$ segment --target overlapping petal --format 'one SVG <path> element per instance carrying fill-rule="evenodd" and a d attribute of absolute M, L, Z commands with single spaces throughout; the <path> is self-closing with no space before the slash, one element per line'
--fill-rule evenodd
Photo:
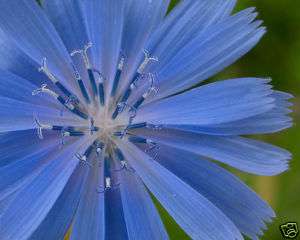
<path fill-rule="evenodd" d="M 255 46 L 265 32 L 264 27 L 260 27 L 261 21 L 254 21 L 257 14 L 252 12 L 254 9 L 247 9 L 232 16 L 217 24 L 213 25 L 202 32 L 178 51 L 175 56 L 170 59 L 166 64 L 158 65 L 158 69 L 153 69 L 156 73 L 160 91 L 155 97 L 155 99 L 164 97 L 181 91 L 187 89 L 204 80 L 214 75 L 237 60 Z"/>
<path fill-rule="evenodd" d="M 106 232 L 105 223 L 105 216 L 106 212 L 105 207 L 105 195 L 97 192 L 98 188 L 103 187 L 103 169 L 103 165 L 100 166 L 102 158 L 98 160 L 93 156 L 93 161 L 90 161 L 91 164 L 95 164 L 93 168 L 89 169 L 88 174 L 84 181 L 83 189 L 81 193 L 81 199 L 73 221 L 71 237 L 69 237 L 73 240 L 88 239 L 105 239 L 105 230 Z"/>
<path fill-rule="evenodd" d="M 272 96 L 271 86 L 267 84 L 268 80 L 250 78 L 246 79 L 236 79 L 216 82 L 202 86 L 180 94 L 145 105 L 139 109 L 137 116 L 134 120 L 136 122 L 148 122 L 154 124 L 162 124 L 203 125 L 218 124 L 235 121 L 247 118 L 270 111 L 275 105 L 275 100 Z"/>
<path fill-rule="evenodd" d="M 83 167 L 82 165 L 78 165 L 70 178 L 63 191 L 44 220 L 30 237 L 30 240 L 41 240 L 39 239 L 51 240 L 55 239 L 59 240 L 63 240 L 68 230 L 71 226 L 72 222 L 78 206 L 83 188 L 83 183 L 86 177 L 87 168 Z"/>
<path fill-rule="evenodd" d="M 125 221 L 128 235 L 128 239 L 144 239 L 148 240 L 157 239 L 168 239 L 168 235 L 166 231 L 155 206 L 141 179 L 133 172 L 127 171 L 122 171 L 119 178 L 120 180 L 120 188 Z"/>
<path fill-rule="evenodd" d="M 236 177 L 215 164 L 192 153 L 164 145 L 159 145 L 158 151 L 151 153 L 156 155 L 156 160 L 166 168 L 169 170 L 202 194 L 214 204 L 232 220 L 242 233 L 253 239 L 258 239 L 258 236 L 266 226 L 264 221 L 269 222 L 275 215 L 273 211 L 269 205 L 261 199 L 250 189 Z"/>
<path fill-rule="evenodd" d="M 233 135 L 244 135 L 257 134 L 272 133 L 277 132 L 283 130 L 292 126 L 292 119 L 289 115 L 292 111 L 288 108 L 293 105 L 288 101 L 293 97 L 291 95 L 283 92 L 274 91 L 270 96 L 275 99 L 275 106 L 270 110 L 262 114 L 247 118 L 236 121 L 221 124 L 207 125 L 169 125 L 166 127 L 170 128 L 179 129 L 187 131 L 202 133 L 203 134 L 228 136 Z"/>
<path fill-rule="evenodd" d="M 145 153 L 129 143 L 125 146 L 123 142 L 119 142 L 121 148 L 124 152 L 128 160 L 140 176 L 143 181 L 149 189 L 181 227 L 194 239 L 214 239 L 218 240 L 225 239 L 227 240 L 232 239 L 243 239 L 242 236 L 236 226 L 214 205 L 206 198 L 197 192 L 170 172 L 154 161 Z M 218 231 L 213 230 L 218 229 Z"/>
<path fill-rule="evenodd" d="M 263 142 L 237 136 L 214 136 L 196 133 L 170 129 L 158 131 L 147 131 L 138 133 L 158 143 L 162 143 L 172 147 L 184 150 L 222 162 L 241 170 L 247 172 L 259 175 L 275 175 L 283 172 L 288 169 L 288 162 L 291 158 L 291 154 L 285 150 Z"/>
<path fill-rule="evenodd" d="M 19 1 L 0 2 L 0 7 L 2 10 L 0 21 L 0 28 L 7 36 L 7 40 L 12 42 L 23 52 L 35 62 L 40 63 L 45 56 L 48 62 L 48 66 L 52 73 L 56 75 L 66 86 L 74 92 L 78 90 L 73 79 L 73 71 L 70 62 L 71 62 L 70 57 L 61 39 L 55 29 L 46 16 L 42 11 L 42 10 L 34 0 L 23 0 Z"/>
<path fill-rule="evenodd" d="M 57 199 L 62 192 L 69 178 L 72 174 L 78 162 L 74 156 L 74 148 L 76 149 L 86 143 L 87 139 L 83 138 L 66 148 L 62 151 L 56 153 L 56 156 L 53 157 L 50 162 L 38 176 L 25 188 L 20 190 L 17 196 L 12 201 L 9 206 L 0 217 L 0 221 L 7 224 L 5 228 L 1 228 L 0 232 L 2 239 L 8 240 L 19 239 L 27 239 L 35 230 L 47 215 L 50 210 Z"/>

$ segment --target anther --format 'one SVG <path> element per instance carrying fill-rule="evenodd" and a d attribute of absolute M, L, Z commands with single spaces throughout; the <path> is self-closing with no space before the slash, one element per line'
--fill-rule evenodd
<path fill-rule="evenodd" d="M 98 75 L 97 81 L 98 87 L 99 100 L 101 105 L 104 106 L 105 102 L 104 86 L 104 82 L 105 78 L 104 77 L 101 73 L 101 72 L 95 69 L 92 70 Z"/>
<path fill-rule="evenodd" d="M 69 130 L 62 130 L 62 137 L 75 137 L 84 136 L 85 134 L 85 133 L 81 131 L 77 131 L 73 130 L 75 131 Z"/>
<path fill-rule="evenodd" d="M 99 193 L 104 193 L 105 191 L 112 190 L 118 188 L 120 184 L 119 183 L 114 185 L 112 184 L 111 171 L 110 167 L 111 168 L 110 164 L 111 162 L 111 158 L 109 156 L 105 156 L 104 161 L 104 187 L 101 187 L 96 190 Z"/>
<path fill-rule="evenodd" d="M 155 144 L 153 141 L 142 137 L 136 136 L 129 136 L 128 139 L 130 142 L 135 143 L 150 144 Z"/>
<path fill-rule="evenodd" d="M 48 94 L 54 98 L 60 103 L 64 106 L 69 110 L 75 114 L 81 117 L 81 118 L 88 119 L 88 118 L 87 114 L 84 113 L 74 106 L 73 103 L 70 102 L 65 100 L 64 98 L 48 88 L 47 84 L 43 84 L 41 87 L 33 91 L 32 94 L 33 96 L 37 95 L 41 93 L 45 93 Z"/>
<path fill-rule="evenodd" d="M 111 94 L 112 98 L 114 95 L 115 97 L 116 91 L 118 87 L 122 72 L 124 67 L 125 59 L 124 55 L 121 54 L 120 60 L 119 61 L 117 70 L 114 80 L 112 89 Z"/>
<path fill-rule="evenodd" d="M 136 71 L 140 74 L 143 74 L 145 69 L 147 66 L 151 61 L 158 62 L 158 58 L 156 57 L 152 57 L 148 51 L 146 50 L 144 50 L 144 56 L 145 56 L 144 60 L 138 69 L 138 71 Z"/>
<path fill-rule="evenodd" d="M 47 84 L 42 84 L 41 87 L 33 91 L 32 90 L 32 95 L 35 96 L 41 93 L 45 93 L 48 94 L 56 99 L 60 96 L 59 95 L 53 91 L 48 88 Z"/>
<path fill-rule="evenodd" d="M 141 122 L 143 123 L 132 124 L 128 125 L 127 128 L 129 130 L 137 129 L 144 128 L 145 128 L 149 125 L 145 122 Z"/>
<path fill-rule="evenodd" d="M 42 124 L 36 117 L 34 120 L 37 127 L 37 133 L 39 138 L 41 139 L 45 138 L 43 136 L 43 132 L 41 132 L 45 129 L 51 130 L 52 128 L 52 126 L 50 125 Z"/>
<path fill-rule="evenodd" d="M 94 143 L 94 145 L 96 149 L 96 154 L 99 156 L 102 151 L 103 151 L 104 145 L 103 143 L 98 140 L 97 139 Z"/>
<path fill-rule="evenodd" d="M 87 69 L 91 69 L 91 66 L 87 52 L 89 48 L 90 49 L 92 47 L 92 43 L 90 41 L 89 43 L 85 45 L 83 49 L 80 49 L 72 51 L 70 55 L 73 57 L 78 54 L 82 56 L 85 66 Z"/>
<path fill-rule="evenodd" d="M 83 49 L 75 50 L 71 53 L 71 55 L 72 57 L 78 54 L 80 54 L 82 57 L 86 68 L 88 73 L 89 78 L 92 88 L 94 95 L 97 95 L 97 87 L 95 79 L 93 70 L 90 62 L 89 59 L 87 51 L 92 47 L 92 43 L 90 41 L 89 43 L 85 45 Z"/>
<path fill-rule="evenodd" d="M 76 79 L 82 94 L 82 95 L 87 103 L 89 104 L 91 102 L 89 96 L 89 95 L 82 79 L 79 73 L 74 64 L 72 64 L 74 75 L 75 79 Z"/>
<path fill-rule="evenodd" d="M 144 60 L 141 65 L 140 65 L 129 86 L 122 97 L 120 102 L 126 103 L 130 96 L 132 92 L 136 87 L 136 84 L 139 80 L 144 74 L 144 72 L 148 64 L 152 61 L 158 62 L 158 58 L 154 57 L 153 58 L 147 50 L 144 50 L 144 54 L 145 56 Z M 112 118 L 112 119 L 116 119 L 116 118 L 120 112 L 117 108 L 113 113 Z M 140 103 L 138 104 L 143 104 L 141 103 L 145 100 L 141 100 L 143 101 Z"/>
<path fill-rule="evenodd" d="M 93 133 L 99 131 L 99 127 L 96 127 L 95 124 L 94 120 L 92 117 L 90 120 L 90 134 L 93 135 Z"/>
<path fill-rule="evenodd" d="M 53 83 L 54 84 L 67 96 L 70 97 L 73 95 L 65 86 L 61 84 L 57 78 L 51 73 L 47 65 L 47 60 L 48 59 L 44 58 L 42 60 L 41 66 L 38 70 L 46 75 Z M 73 97 L 74 99 L 74 96 Z"/>
<path fill-rule="evenodd" d="M 86 155 L 82 155 L 78 153 L 76 153 L 75 156 L 80 162 L 81 163 L 85 165 L 89 165 L 91 168 L 92 166 L 88 161 L 88 157 Z"/>
<path fill-rule="evenodd" d="M 150 152 L 156 149 L 159 149 L 159 147 L 157 143 L 153 141 L 152 140 L 137 136 L 130 136 L 129 135 L 128 140 L 133 143 L 144 144 L 146 144 L 150 147 L 144 151 L 146 152 Z"/>
<path fill-rule="evenodd" d="M 155 79 L 153 74 L 149 74 L 150 82 L 150 86 L 148 90 L 137 100 L 133 106 L 136 109 L 138 109 L 143 103 L 152 93 L 157 93 L 159 88 L 155 87 L 154 83 L 154 79 Z"/>
<path fill-rule="evenodd" d="M 48 68 L 47 63 L 47 59 L 44 57 L 42 60 L 42 62 L 40 68 L 39 67 L 38 71 L 44 73 L 54 84 L 59 81 L 58 80 L 53 74 L 52 74 Z"/>
<path fill-rule="evenodd" d="M 117 159 L 119 160 L 121 167 L 120 169 L 116 169 L 115 171 L 119 171 L 126 170 L 131 172 L 135 172 L 133 168 L 129 166 L 128 162 L 126 161 L 124 156 L 120 149 L 119 148 L 115 148 L 114 151 L 115 154 Z"/>

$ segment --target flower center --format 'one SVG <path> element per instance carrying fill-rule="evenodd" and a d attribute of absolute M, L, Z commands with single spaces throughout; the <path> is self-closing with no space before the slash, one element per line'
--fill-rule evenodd
<path fill-rule="evenodd" d="M 57 91 L 52 90 L 45 84 L 32 92 L 32 95 L 42 94 L 46 94 L 57 100 L 62 106 L 63 110 L 61 114 L 63 115 L 63 111 L 68 111 L 75 115 L 81 119 L 80 124 L 75 126 L 68 124 L 60 126 L 47 123 L 41 123 L 37 117 L 35 119 L 39 138 L 43 139 L 43 131 L 48 130 L 55 131 L 61 134 L 62 144 L 64 144 L 65 138 L 86 136 L 90 136 L 91 142 L 90 146 L 82 153 L 77 152 L 75 155 L 79 161 L 90 166 L 94 163 L 88 160 L 91 154 L 103 155 L 102 157 L 105 167 L 105 176 L 103 189 L 112 189 L 111 170 L 112 158 L 116 159 L 121 166 L 121 169 L 132 169 L 126 161 L 121 151 L 114 142 L 115 138 L 125 139 L 130 142 L 149 145 L 149 149 L 155 148 L 156 144 L 150 140 L 137 136 L 130 132 L 135 129 L 144 128 L 153 128 L 157 130 L 158 126 L 154 126 L 147 123 L 132 123 L 135 117 L 139 108 L 150 94 L 158 92 L 154 85 L 154 75 L 149 73 L 145 74 L 145 70 L 148 64 L 153 61 L 158 61 L 157 58 L 151 57 L 147 51 L 144 51 L 145 57 L 123 94 L 122 93 L 116 101 L 116 95 L 124 66 L 125 61 L 125 57 L 121 55 L 113 83 L 109 94 L 105 93 L 105 88 L 104 86 L 105 78 L 100 71 L 93 68 L 88 56 L 88 51 L 92 46 L 91 42 L 82 49 L 73 51 L 71 57 L 81 56 L 86 70 L 91 90 L 87 88 L 79 72 L 73 63 L 74 78 L 78 85 L 82 98 L 80 98 L 63 85 L 54 74 L 51 73 L 47 66 L 47 61 L 44 57 L 39 71 L 45 74 L 48 78 L 56 87 Z M 132 105 L 127 103 L 134 92 L 138 88 L 137 83 L 142 81 L 145 91 L 136 95 Z M 108 95 L 108 99 L 104 98 Z"/>

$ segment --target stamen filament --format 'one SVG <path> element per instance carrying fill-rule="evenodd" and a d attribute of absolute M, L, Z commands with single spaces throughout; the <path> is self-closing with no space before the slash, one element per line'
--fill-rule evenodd
<path fill-rule="evenodd" d="M 85 45 L 83 49 L 75 50 L 71 53 L 71 55 L 72 57 L 78 54 L 82 56 L 85 66 L 87 70 L 88 75 L 92 88 L 94 96 L 95 96 L 98 94 L 97 91 L 97 86 L 94 75 L 94 71 L 93 70 L 90 62 L 89 59 L 87 51 L 92 47 L 92 43 L 90 41 L 89 43 Z"/>
<path fill-rule="evenodd" d="M 104 106 L 105 102 L 104 84 L 104 78 L 100 71 L 99 71 L 95 69 L 93 69 L 94 72 L 98 74 L 98 80 L 97 78 L 98 86 L 98 90 L 100 105 L 103 106 Z"/>
<path fill-rule="evenodd" d="M 82 95 L 87 103 L 89 104 L 91 103 L 90 98 L 88 92 L 80 75 L 78 71 L 75 66 L 75 65 L 72 64 L 72 65 L 74 72 L 74 76 L 77 81 L 78 84 L 81 91 Z"/>
<path fill-rule="evenodd" d="M 116 91 L 118 87 L 122 72 L 124 67 L 125 57 L 122 55 L 121 55 L 118 66 L 116 74 L 114 79 L 113 86 L 111 92 L 111 97 L 115 96 L 116 92 Z"/>
<path fill-rule="evenodd" d="M 124 103 L 126 104 L 132 92 L 136 87 L 136 84 L 144 74 L 144 72 L 148 64 L 152 61 L 158 61 L 158 58 L 154 57 L 151 57 L 150 53 L 146 50 L 144 50 L 144 54 L 145 56 L 144 60 L 139 67 L 132 80 L 130 83 L 129 87 L 126 90 L 124 94 L 119 102 Z M 123 111 L 118 108 L 119 104 L 117 104 L 117 106 L 115 110 L 112 115 L 112 119 L 116 119 L 119 113 Z M 139 104 L 142 104 L 143 103 L 144 99 L 142 100 L 139 101 L 143 101 Z"/>
<path fill-rule="evenodd" d="M 45 74 L 49 79 L 51 81 L 59 88 L 62 92 L 63 93 L 68 97 L 75 97 L 74 94 L 73 94 L 62 84 L 60 82 L 50 71 L 48 68 L 47 63 L 47 59 L 43 57 L 41 67 L 39 68 L 39 72 L 41 72 Z"/>

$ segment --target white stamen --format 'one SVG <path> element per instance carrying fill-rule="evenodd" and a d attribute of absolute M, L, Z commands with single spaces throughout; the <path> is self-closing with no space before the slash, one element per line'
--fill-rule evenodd
<path fill-rule="evenodd" d="M 72 51 L 70 55 L 73 57 L 74 56 L 78 54 L 80 54 L 82 56 L 85 66 L 87 69 L 91 69 L 91 66 L 88 55 L 87 53 L 88 49 L 92 47 L 92 43 L 90 41 L 89 43 L 85 45 L 83 49 L 76 50 Z"/>
<path fill-rule="evenodd" d="M 37 129 L 38 137 L 41 139 L 45 138 L 43 136 L 42 130 L 49 129 L 47 130 L 51 130 L 52 128 L 52 126 L 50 125 L 43 124 L 36 118 L 35 117 L 35 122 L 37 126 Z"/>
<path fill-rule="evenodd" d="M 123 55 L 120 59 L 118 66 L 118 68 L 121 72 L 123 70 L 125 62 L 125 58 Z"/>
<path fill-rule="evenodd" d="M 62 134 L 63 137 L 67 137 L 71 135 L 71 133 L 67 131 L 63 131 Z"/>
<path fill-rule="evenodd" d="M 150 62 L 153 61 L 158 62 L 158 58 L 156 57 L 151 57 L 150 53 L 146 50 L 144 50 L 144 54 L 145 56 L 144 60 L 140 66 L 137 71 L 139 74 L 143 74 L 145 69 Z"/>
<path fill-rule="evenodd" d="M 111 178 L 110 177 L 106 177 L 105 180 L 105 188 L 106 190 L 111 188 Z"/>
<path fill-rule="evenodd" d="M 93 69 L 93 72 L 97 73 L 98 76 L 97 81 L 98 84 L 103 83 L 104 83 L 105 78 L 101 72 L 96 69 Z"/>
<path fill-rule="evenodd" d="M 52 74 L 48 68 L 47 64 L 47 60 L 48 59 L 44 58 L 42 60 L 41 66 L 38 70 L 40 71 L 38 72 L 43 72 L 54 84 L 58 82 L 58 79 Z"/>
<path fill-rule="evenodd" d="M 48 87 L 47 84 L 44 84 L 40 87 L 42 88 L 39 88 L 33 91 L 32 94 L 33 96 L 37 95 L 41 93 L 46 93 L 50 95 L 51 96 L 52 96 L 57 99 L 59 96 L 58 94 L 51 90 L 46 87 Z"/>

